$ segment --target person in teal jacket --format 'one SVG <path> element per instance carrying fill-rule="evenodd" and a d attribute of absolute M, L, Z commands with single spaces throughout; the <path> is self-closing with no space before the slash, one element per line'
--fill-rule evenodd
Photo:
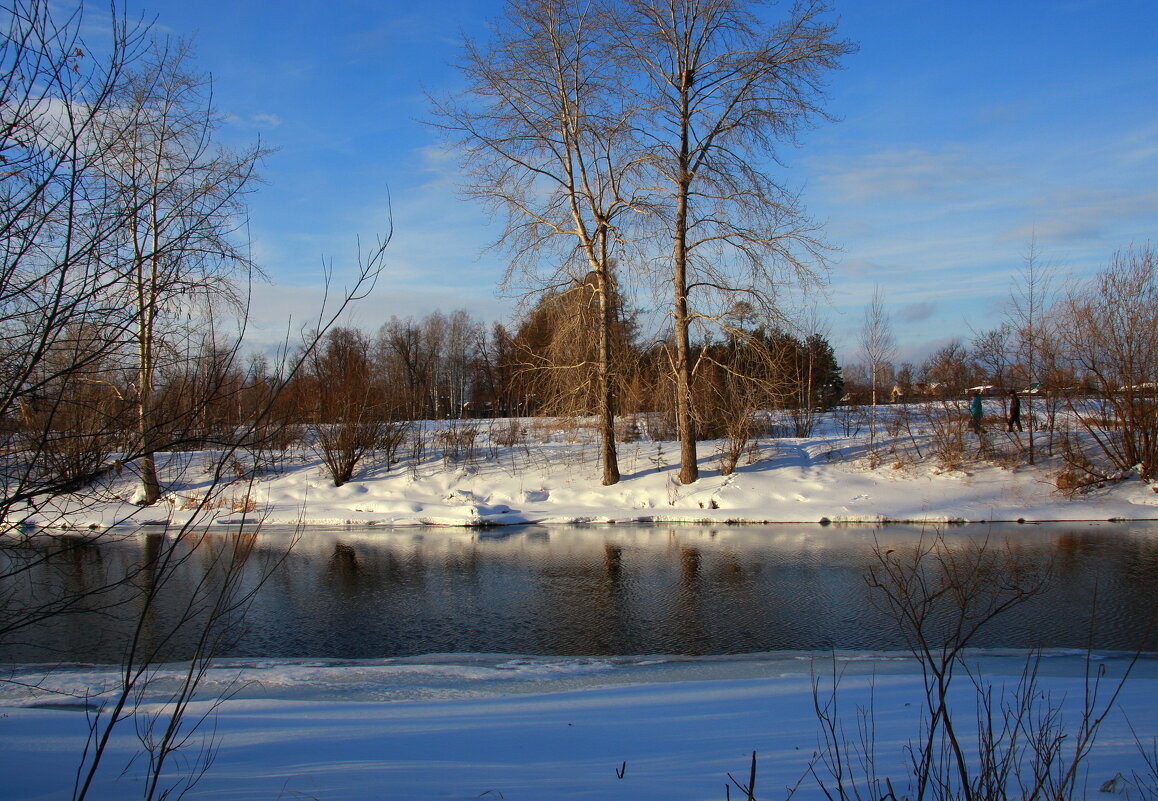
<path fill-rule="evenodd" d="M 982 418 L 983 412 L 982 401 L 980 391 L 975 391 L 970 406 L 970 412 L 972 428 L 979 438 L 982 432 Z"/>

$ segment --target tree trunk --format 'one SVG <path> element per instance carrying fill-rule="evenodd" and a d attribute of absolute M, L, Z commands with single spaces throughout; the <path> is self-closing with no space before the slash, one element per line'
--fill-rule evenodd
<path fill-rule="evenodd" d="M 612 370 L 612 326 L 613 306 L 609 293 L 611 288 L 609 277 L 604 270 L 597 273 L 599 293 L 598 381 L 602 471 L 602 484 L 607 486 L 619 483 L 620 477 L 615 440 L 615 408 L 614 385 Z"/>
<path fill-rule="evenodd" d="M 674 232 L 674 274 L 673 278 L 674 322 L 676 341 L 676 361 L 675 368 L 677 427 L 680 441 L 680 481 L 684 484 L 694 483 L 698 478 L 696 435 L 692 397 L 692 375 L 687 288 L 687 259 L 688 198 L 692 178 L 689 167 L 690 150 L 689 129 L 689 93 L 692 77 L 690 69 L 683 69 L 681 77 L 681 114 L 680 171 Z"/>
<path fill-rule="evenodd" d="M 153 505 L 161 496 L 161 489 L 155 462 L 155 418 L 153 397 L 152 314 L 151 307 L 142 296 L 140 308 L 142 326 L 139 344 L 139 357 L 138 420 L 141 457 L 139 462 L 142 484 L 142 491 L 137 501 L 142 505 Z"/>
<path fill-rule="evenodd" d="M 696 434 L 691 390 L 692 380 L 689 328 L 686 293 L 683 289 L 685 271 L 677 264 L 675 284 L 676 297 L 675 312 L 676 346 L 676 362 L 675 366 L 677 427 L 680 444 L 680 468 L 679 478 L 682 484 L 694 483 L 698 478 Z"/>
<path fill-rule="evenodd" d="M 1026 393 L 1026 422 L 1028 425 L 1028 463 L 1035 466 L 1035 442 L 1034 417 L 1033 394 Z M 1032 372 L 1031 374 L 1031 391 L 1032 389 Z"/>
<path fill-rule="evenodd" d="M 150 199 L 149 254 L 147 261 L 147 275 L 143 247 L 136 245 L 137 272 L 137 306 L 139 330 L 138 345 L 139 368 L 138 377 L 138 418 L 140 439 L 142 492 L 137 501 L 142 505 L 154 505 L 162 494 L 155 462 L 155 436 L 156 424 L 153 397 L 154 367 L 154 340 L 158 287 L 157 260 L 160 247 L 157 219 L 159 215 L 156 196 Z M 154 177 L 155 182 L 159 183 L 159 177 Z"/>

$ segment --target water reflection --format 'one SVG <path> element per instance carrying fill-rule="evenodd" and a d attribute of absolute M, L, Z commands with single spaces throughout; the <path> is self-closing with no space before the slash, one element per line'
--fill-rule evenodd
<path fill-rule="evenodd" d="M 876 548 L 913 548 L 926 533 L 910 527 L 866 528 L 763 526 L 696 527 L 659 525 L 623 527 L 528 527 L 485 532 L 465 530 L 309 530 L 295 543 L 291 532 L 262 531 L 245 566 L 256 594 L 244 618 L 244 634 L 228 648 L 228 656 L 366 658 L 442 653 L 509 653 L 551 655 L 720 654 L 784 650 L 893 649 L 904 647 L 895 623 L 877 606 L 865 580 Z M 956 548 L 985 535 L 1032 568 L 1054 571 L 1047 592 L 1005 618 L 975 644 L 990 647 L 1094 647 L 1130 650 L 1143 643 L 1158 599 L 1158 526 L 1104 525 L 956 528 L 945 534 Z M 48 659 L 116 661 L 132 620 L 103 608 L 54 620 L 0 645 L 0 660 L 21 662 Z M 146 564 L 151 538 L 64 548 L 58 542 L 44 545 L 36 583 L 59 590 L 99 584 Z M 211 570 L 208 553 L 193 552 L 180 583 L 193 586 Z M 158 632 L 180 613 L 179 594 L 157 610 Z"/>

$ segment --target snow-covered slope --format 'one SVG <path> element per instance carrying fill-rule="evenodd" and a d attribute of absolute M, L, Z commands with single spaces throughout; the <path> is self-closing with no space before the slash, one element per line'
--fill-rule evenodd
<path fill-rule="evenodd" d="M 120 476 L 103 499 L 66 502 L 63 519 L 53 507 L 28 519 L 32 524 L 104 527 L 124 522 L 183 523 L 197 512 L 223 523 L 263 520 L 275 524 L 337 524 L 389 526 L 599 522 L 840 522 L 853 523 L 1158 519 L 1158 488 L 1135 478 L 1074 494 L 1060 492 L 1055 483 L 1060 461 L 1042 454 L 1033 466 L 1026 464 L 1025 436 L 990 431 L 986 453 L 969 453 L 951 470 L 933 456 L 928 435 L 879 436 L 870 447 L 866 433 L 846 437 L 832 419 L 813 438 L 764 438 L 748 449 L 732 475 L 720 474 L 722 442 L 700 443 L 701 480 L 686 486 L 678 481 L 678 443 L 639 440 L 618 445 L 622 480 L 613 486 L 601 486 L 597 449 L 589 430 L 525 421 L 516 444 L 506 444 L 511 427 L 504 421 L 453 424 L 477 426 L 474 448 L 451 458 L 429 446 L 421 459 L 402 450 L 390 466 L 369 464 L 347 484 L 336 488 L 317 455 L 307 448 L 277 454 L 276 465 L 251 481 L 212 488 L 203 465 L 211 460 L 208 454 L 180 454 L 169 458 L 169 492 L 158 506 L 137 510 L 132 504 L 134 488 L 129 470 Z M 977 449 L 972 434 L 966 448 Z M 199 506 L 209 492 L 210 504 Z"/>

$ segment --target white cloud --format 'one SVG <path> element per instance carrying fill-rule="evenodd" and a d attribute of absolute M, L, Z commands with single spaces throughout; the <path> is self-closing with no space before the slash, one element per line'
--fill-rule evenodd
<path fill-rule="evenodd" d="M 839 203 L 862 204 L 888 200 L 915 201 L 949 197 L 963 192 L 972 195 L 980 184 L 996 180 L 1001 174 L 996 168 L 960 153 L 913 149 L 901 151 L 890 150 L 853 157 L 840 157 L 821 181 L 832 190 Z"/>
<path fill-rule="evenodd" d="M 281 117 L 273 113 L 254 113 L 243 115 L 231 113 L 225 113 L 221 116 L 225 123 L 243 129 L 270 129 L 279 127 L 282 123 Z"/>

